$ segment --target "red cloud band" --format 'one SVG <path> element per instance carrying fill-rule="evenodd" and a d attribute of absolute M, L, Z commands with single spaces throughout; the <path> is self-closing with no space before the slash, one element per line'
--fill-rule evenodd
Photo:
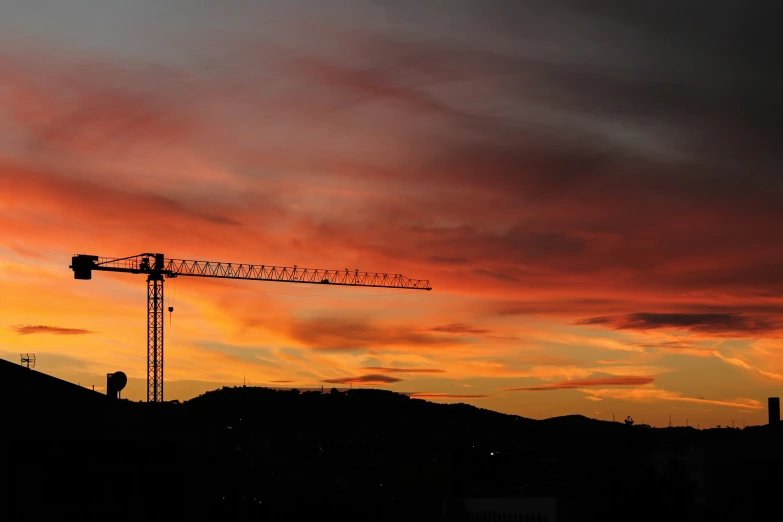
<path fill-rule="evenodd" d="M 504 389 L 501 391 L 541 391 L 563 389 L 573 389 L 597 386 L 639 386 L 649 384 L 655 381 L 655 377 L 619 377 L 588 379 L 564 381 L 546 385 L 529 387 L 509 388 Z"/>
<path fill-rule="evenodd" d="M 406 394 L 413 398 L 430 399 L 462 399 L 485 398 L 490 396 L 488 395 L 481 395 L 477 394 L 473 395 L 469 394 L 451 394 L 435 392 L 414 392 Z"/>

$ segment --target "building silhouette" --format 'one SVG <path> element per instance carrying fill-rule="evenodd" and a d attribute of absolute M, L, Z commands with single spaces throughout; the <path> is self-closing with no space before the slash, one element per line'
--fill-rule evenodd
<path fill-rule="evenodd" d="M 780 420 L 780 399 L 777 397 L 773 397 L 768 399 L 768 407 L 769 425 L 775 426 L 779 424 Z"/>
<path fill-rule="evenodd" d="M 703 520 L 773 520 L 783 479 L 783 432 L 777 397 L 769 401 L 772 426 L 748 426 L 745 430 L 718 428 L 703 430 L 681 427 L 660 429 L 602 421 L 575 415 L 537 421 L 462 404 L 437 404 L 386 390 L 358 389 L 331 392 L 269 389 L 249 386 L 224 387 L 180 403 L 139 403 L 118 398 L 122 375 L 110 374 L 109 396 L 0 359 L 0 522 L 23 520 L 175 520 L 286 521 L 290 520 L 393 521 L 480 521 L 525 522 Z"/>

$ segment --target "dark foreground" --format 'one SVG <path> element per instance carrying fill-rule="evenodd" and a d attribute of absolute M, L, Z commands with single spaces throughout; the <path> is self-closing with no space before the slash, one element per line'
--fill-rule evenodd
<path fill-rule="evenodd" d="M 614 520 L 778 520 L 780 511 L 777 495 L 783 484 L 782 432 L 766 427 L 702 430 L 687 428 L 654 429 L 573 417 L 536 421 L 467 406 L 434 404 L 385 391 L 365 390 L 326 394 L 247 388 L 224 388 L 180 404 L 151 405 L 109 400 L 104 396 L 0 360 L 0 520 L 311 520 L 483 520 L 465 512 L 465 498 L 547 497 L 557 504 L 551 521 Z"/>

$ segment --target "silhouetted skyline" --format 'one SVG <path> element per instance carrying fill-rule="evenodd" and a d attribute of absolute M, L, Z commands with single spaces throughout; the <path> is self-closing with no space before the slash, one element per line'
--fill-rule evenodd
<path fill-rule="evenodd" d="M 466 510 L 548 514 L 550 522 L 585 520 L 627 520 L 629 511 L 635 511 L 634 520 L 711 520 L 756 519 L 775 510 L 783 455 L 781 425 L 701 430 L 682 427 L 654 428 L 635 422 L 607 422 L 574 415 L 540 421 L 502 414 L 464 404 L 437 404 L 382 390 L 363 389 L 302 392 L 241 386 L 213 390 L 183 403 L 147 403 L 118 400 L 0 359 L 0 403 L 4 428 L 0 433 L 0 514 L 8 521 L 64 516 L 94 521 L 117 509 L 116 520 L 283 520 L 298 519 L 387 520 L 466 521 Z M 36 489 L 35 505 L 28 501 L 29 489 Z"/>

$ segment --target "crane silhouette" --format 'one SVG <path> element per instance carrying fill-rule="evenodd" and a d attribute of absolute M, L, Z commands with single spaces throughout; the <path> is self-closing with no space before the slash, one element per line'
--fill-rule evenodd
<path fill-rule="evenodd" d="M 147 313 L 148 330 L 147 335 L 147 402 L 163 402 L 163 371 L 164 279 L 186 276 L 312 284 L 420 290 L 432 290 L 429 281 L 410 279 L 400 274 L 361 272 L 357 270 L 352 274 L 346 271 L 301 268 L 297 266 L 287 267 L 175 259 L 167 259 L 162 253 L 146 253 L 122 258 L 101 257 L 83 254 L 73 255 L 70 267 L 74 273 L 74 278 L 80 280 L 92 279 L 92 271 L 104 271 L 147 275 L 148 292 Z M 173 312 L 173 307 L 169 307 L 169 312 Z"/>

